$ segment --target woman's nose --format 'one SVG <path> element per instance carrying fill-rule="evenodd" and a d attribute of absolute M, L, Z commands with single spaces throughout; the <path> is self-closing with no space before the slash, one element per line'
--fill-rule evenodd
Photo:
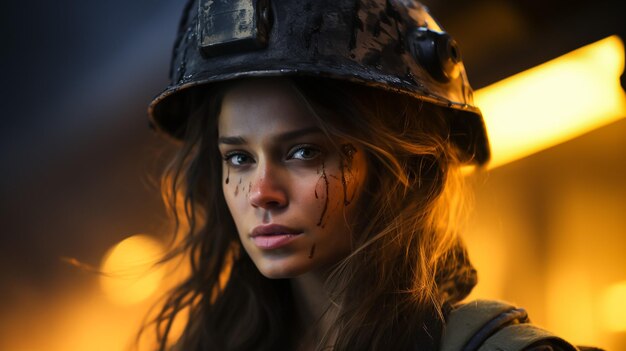
<path fill-rule="evenodd" d="M 284 184 L 280 179 L 280 170 L 270 165 L 264 164 L 259 164 L 252 186 L 249 197 L 249 200 L 252 206 L 266 209 L 279 208 L 285 207 L 288 203 L 288 198 Z"/>

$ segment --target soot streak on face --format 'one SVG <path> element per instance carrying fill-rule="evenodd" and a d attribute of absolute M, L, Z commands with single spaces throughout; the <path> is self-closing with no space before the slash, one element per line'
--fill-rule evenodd
<path fill-rule="evenodd" d="M 242 178 L 240 178 L 235 190 L 234 195 L 235 196 L 237 196 L 239 193 L 239 186 L 240 186 L 242 182 Z"/>
<path fill-rule="evenodd" d="M 348 200 L 347 187 L 348 189 L 346 178 L 346 171 L 350 174 L 352 174 L 352 162 L 355 154 L 357 150 L 353 145 L 348 143 L 349 144 L 343 144 L 341 148 L 342 152 L 345 157 L 345 165 L 343 156 L 340 160 L 341 179 L 343 188 L 344 202 L 344 206 L 348 206 L 354 198 L 356 191 L 353 191 L 352 196 Z"/>
<path fill-rule="evenodd" d="M 322 165 L 322 172 L 321 179 L 323 179 L 325 184 L 325 197 L 323 209 L 319 220 L 317 224 L 317 226 L 324 227 L 323 222 L 324 217 L 326 214 L 328 208 L 329 200 L 329 183 L 325 168 L 325 164 L 322 160 L 321 167 Z"/>
<path fill-rule="evenodd" d="M 313 244 L 310 251 L 308 258 L 311 259 L 314 257 L 315 250 L 316 246 L 317 245 Z"/>

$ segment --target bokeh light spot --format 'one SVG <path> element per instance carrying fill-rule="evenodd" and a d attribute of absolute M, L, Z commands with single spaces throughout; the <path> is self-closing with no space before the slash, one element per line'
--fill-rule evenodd
<path fill-rule="evenodd" d="M 163 268 L 153 267 L 163 253 L 163 248 L 160 242 L 147 235 L 134 235 L 122 241 L 111 248 L 104 257 L 101 267 L 103 274 L 100 280 L 102 289 L 111 300 L 117 303 L 126 305 L 138 303 L 148 298 L 159 288 L 164 276 Z"/>
<path fill-rule="evenodd" d="M 626 332 L 626 281 L 609 286 L 604 292 L 602 301 L 603 307 L 603 318 L 605 326 L 609 331 L 616 332 Z"/>

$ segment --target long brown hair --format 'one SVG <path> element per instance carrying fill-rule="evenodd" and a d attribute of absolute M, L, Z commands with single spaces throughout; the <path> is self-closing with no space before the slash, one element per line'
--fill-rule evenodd
<path fill-rule="evenodd" d="M 337 312 L 330 328 L 318 343 L 319 349 L 330 344 L 334 350 L 436 349 L 445 313 L 445 307 L 464 298 L 475 284 L 476 276 L 458 239 L 454 226 L 458 202 L 459 163 L 456 150 L 449 140 L 449 127 L 445 110 L 420 101 L 411 97 L 346 83 L 319 79 L 294 78 L 290 81 L 316 114 L 320 126 L 329 137 L 338 136 L 362 146 L 369 163 L 365 196 L 360 202 L 360 221 L 353 231 L 353 251 L 333 267 L 325 283 Z M 160 351 L 168 349 L 168 336 L 173 320 L 185 309 L 189 314 L 187 326 L 177 346 L 184 350 L 293 350 L 298 348 L 298 332 L 294 327 L 297 316 L 289 280 L 264 278 L 240 245 L 236 229 L 222 194 L 222 161 L 217 146 L 217 119 L 224 87 L 218 84 L 209 88 L 197 89 L 187 95 L 187 104 L 194 108 L 187 119 L 184 144 L 163 176 L 163 195 L 182 236 L 167 258 L 183 255 L 189 257 L 190 275 L 168 295 L 155 321 Z M 226 283 L 223 278 L 225 271 L 230 273 Z"/>

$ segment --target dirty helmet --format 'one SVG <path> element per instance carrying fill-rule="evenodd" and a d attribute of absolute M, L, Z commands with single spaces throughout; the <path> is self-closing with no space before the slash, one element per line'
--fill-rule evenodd
<path fill-rule="evenodd" d="M 472 90 L 469 84 L 457 44 L 437 23 L 421 3 L 407 0 L 193 0 L 186 4 L 174 47 L 170 70 L 170 85 L 151 102 L 148 113 L 153 127 L 176 138 L 182 138 L 188 109 L 184 102 L 184 95 L 195 87 L 222 81 L 248 77 L 287 76 L 304 76 L 342 80 L 404 94 L 447 109 L 450 129 L 450 139 L 462 152 L 463 161 L 481 165 L 489 161 L 490 151 L 481 112 L 473 103 Z"/>

